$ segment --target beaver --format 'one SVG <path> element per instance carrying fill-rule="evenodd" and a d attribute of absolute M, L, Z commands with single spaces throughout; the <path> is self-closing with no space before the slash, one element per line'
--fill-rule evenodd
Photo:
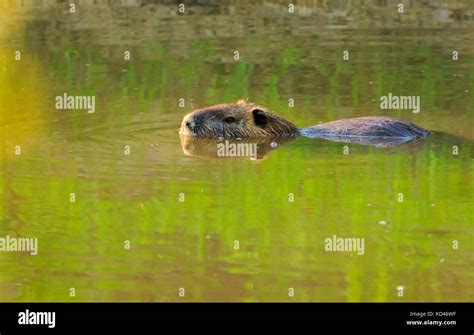
<path fill-rule="evenodd" d="M 222 104 L 196 110 L 184 116 L 180 130 L 181 135 L 206 138 L 234 139 L 253 138 L 279 138 L 283 137 L 292 138 L 300 136 L 325 139 L 340 142 L 349 142 L 383 147 L 397 145 L 426 137 L 430 132 L 412 123 L 399 119 L 387 117 L 361 117 L 338 120 L 304 128 L 300 128 L 263 107 L 253 103 L 249 103 L 243 100 L 239 100 L 235 103 L 229 104 Z"/>

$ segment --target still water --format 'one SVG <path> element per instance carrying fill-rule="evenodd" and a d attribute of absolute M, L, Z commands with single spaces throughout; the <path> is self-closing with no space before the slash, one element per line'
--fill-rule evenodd
<path fill-rule="evenodd" d="M 407 5 L 403 15 L 396 13 L 396 1 L 333 2 L 322 5 L 308 1 L 290 16 L 286 3 L 240 1 L 204 6 L 190 4 L 182 15 L 174 5 L 139 1 L 105 2 L 79 1 L 74 14 L 66 4 L 48 1 L 0 2 L 0 112 L 2 148 L 0 178 L 0 236 L 38 238 L 38 253 L 0 252 L 0 301 L 472 301 L 474 297 L 474 260 L 473 219 L 474 7 L 470 1 L 452 1 L 447 4 Z M 381 115 L 402 118 L 434 132 L 425 140 L 391 148 L 382 148 L 302 138 L 270 148 L 259 159 L 211 157 L 216 143 L 182 143 L 178 131 L 183 115 L 194 109 L 225 102 L 234 102 L 242 98 L 265 106 L 301 127 L 348 117 Z M 420 96 L 421 110 L 380 110 L 380 97 L 388 94 Z M 95 111 L 56 109 L 56 97 L 64 95 L 95 96 Z M 334 237 L 364 238 L 364 253 L 325 251 L 325 239 Z M 453 51 L 458 51 L 460 57 L 453 61 Z M 349 51 L 349 59 L 343 59 L 343 51 Z"/>

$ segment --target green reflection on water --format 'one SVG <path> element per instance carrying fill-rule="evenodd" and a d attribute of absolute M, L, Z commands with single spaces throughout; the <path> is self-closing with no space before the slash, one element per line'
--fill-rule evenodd
<path fill-rule="evenodd" d="M 1 49 L 2 113 L 1 234 L 38 237 L 40 252 L 35 257 L 19 253 L 1 253 L 0 299 L 7 301 L 203 301 L 468 301 L 473 299 L 472 180 L 472 123 L 474 76 L 472 50 L 465 49 L 459 62 L 452 62 L 451 51 L 460 39 L 473 41 L 472 30 L 386 29 L 309 30 L 308 36 L 286 34 L 286 26 L 264 28 L 245 37 L 228 38 L 203 34 L 197 39 L 171 39 L 165 29 L 130 44 L 115 39 L 111 45 L 93 34 L 76 40 L 66 26 L 62 43 L 35 36 L 7 43 Z M 345 144 L 313 139 L 299 139 L 274 150 L 262 160 L 230 159 L 208 159 L 184 156 L 177 133 L 182 116 L 191 109 L 242 98 L 257 101 L 303 127 L 327 120 L 365 115 L 380 115 L 378 98 L 389 93 L 421 96 L 422 112 L 417 115 L 405 110 L 384 112 L 436 131 L 424 141 L 388 150 L 349 145 L 349 155 L 343 154 Z M 96 95 L 96 113 L 54 110 L 54 97 L 66 92 L 71 95 Z M 365 254 L 324 252 L 324 239 L 332 236 L 365 238 Z M 21 34 L 29 35 L 44 28 L 53 35 L 58 32 L 31 22 Z M 297 33 L 309 22 L 293 19 L 286 24 Z M 21 46 L 25 59 L 19 64 L 10 55 Z M 183 19 L 194 30 L 199 14 Z M 405 297 L 397 297 L 396 286 L 406 286 Z M 350 62 L 342 61 L 342 50 L 350 49 Z M 226 21 L 217 18 L 213 26 L 221 29 Z M 178 297 L 179 287 L 187 288 L 185 298 Z M 14 155 L 15 145 L 22 145 L 22 155 Z M 122 59 L 125 50 L 131 51 L 131 61 Z M 233 60 L 233 51 L 240 50 L 241 60 Z M 288 298 L 289 287 L 295 288 L 295 298 Z M 124 155 L 124 145 L 131 146 L 131 155 Z M 77 296 L 69 297 L 69 288 L 75 287 Z M 459 241 L 459 250 L 452 249 L 453 239 Z M 124 249 L 124 241 L 131 241 L 131 250 Z M 288 107 L 289 98 L 295 99 L 295 108 Z M 77 196 L 74 204 L 69 201 L 71 192 Z M 460 154 L 451 154 L 456 144 Z M 178 107 L 182 97 L 186 108 Z M 291 192 L 296 201 L 287 201 Z M 241 249 L 233 249 L 237 239 Z"/>

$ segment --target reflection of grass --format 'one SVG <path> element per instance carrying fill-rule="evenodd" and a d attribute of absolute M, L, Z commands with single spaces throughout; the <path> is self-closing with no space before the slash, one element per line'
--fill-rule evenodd
<path fill-rule="evenodd" d="M 472 82 L 472 70 L 466 74 L 467 80 L 459 81 L 450 53 L 440 53 L 435 46 L 402 43 L 397 45 L 396 58 L 386 53 L 392 49 L 369 48 L 363 52 L 362 46 L 351 47 L 350 61 L 343 61 L 341 49 L 321 49 L 312 63 L 305 60 L 305 67 L 298 67 L 296 61 L 305 54 L 303 47 L 290 40 L 284 40 L 276 51 L 274 46 L 265 54 L 265 39 L 252 39 L 252 46 L 260 49 L 259 58 L 246 54 L 243 60 L 222 65 L 212 64 L 208 60 L 219 58 L 221 46 L 212 41 L 198 41 L 189 46 L 190 52 L 184 55 L 184 59 L 177 60 L 173 51 L 167 42 L 159 42 L 154 46 L 148 46 L 147 51 L 133 50 L 131 62 L 120 60 L 111 65 L 105 56 L 93 55 L 90 45 L 76 51 L 80 53 L 74 56 L 70 47 L 63 53 L 57 49 L 51 56 L 51 66 L 56 79 L 67 77 L 68 90 L 87 90 L 91 93 L 99 91 L 118 97 L 116 108 L 128 106 L 126 99 L 136 99 L 146 108 L 159 99 L 161 113 L 169 108 L 167 102 L 175 87 L 179 87 L 178 98 L 193 99 L 193 105 L 203 105 L 246 98 L 259 102 L 279 111 L 284 115 L 288 97 L 297 97 L 297 106 L 308 100 L 314 104 L 316 96 L 318 101 L 315 109 L 326 111 L 325 118 L 332 119 L 341 116 L 337 109 L 348 105 L 353 106 L 368 104 L 372 110 L 378 109 L 380 96 L 391 93 L 401 95 L 421 95 L 422 110 L 434 115 L 440 106 L 451 106 L 465 113 L 471 113 L 468 107 L 472 102 L 472 95 L 464 92 Z M 116 80 L 121 83 L 122 91 L 109 92 L 109 83 Z M 474 61 L 470 55 L 463 55 L 463 62 L 468 64 Z M 391 114 L 403 118 L 404 111 Z M 77 80 L 83 77 L 83 69 L 87 72 L 84 81 Z M 350 96 L 350 100 L 341 100 L 341 96 Z M 368 65 L 362 57 L 372 60 Z M 298 113 L 296 117 L 302 118 L 304 114 Z M 470 104 L 462 103 L 467 98 Z M 84 62 L 90 65 L 85 69 Z M 126 69 L 126 73 L 119 70 Z"/>

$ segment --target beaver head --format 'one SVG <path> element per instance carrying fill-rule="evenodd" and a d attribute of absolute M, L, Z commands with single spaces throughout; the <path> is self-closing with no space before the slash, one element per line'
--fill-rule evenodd
<path fill-rule="evenodd" d="M 297 128 L 294 124 L 255 104 L 240 100 L 236 103 L 232 104 L 224 104 L 213 106 L 207 108 L 196 110 L 186 115 L 183 119 L 180 130 L 181 135 L 210 138 L 236 138 L 287 137 L 296 136 L 297 132 Z"/>

